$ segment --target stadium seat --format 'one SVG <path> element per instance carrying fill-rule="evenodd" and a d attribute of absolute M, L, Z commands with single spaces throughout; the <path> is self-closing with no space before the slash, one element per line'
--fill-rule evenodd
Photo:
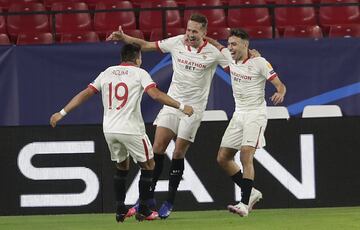
<path fill-rule="evenodd" d="M 124 33 L 133 37 L 140 38 L 140 39 L 144 39 L 144 35 L 142 31 L 140 30 L 135 29 L 133 30 L 124 30 Z M 110 36 L 113 31 L 109 31 L 107 32 L 105 37 L 108 38 L 106 37 Z"/>
<path fill-rule="evenodd" d="M 162 28 L 162 14 L 161 10 L 158 10 L 154 11 L 140 11 L 139 16 L 139 29 L 143 31 L 146 36 L 150 35 L 151 31 L 156 28 Z M 179 11 L 177 10 L 167 10 L 166 13 L 166 27 L 169 28 L 178 28 L 182 27 L 182 22 Z M 152 8 L 156 9 L 160 7 L 178 7 L 177 3 L 172 0 L 168 0 L 166 1 L 145 2 L 141 3 L 141 8 Z"/>
<path fill-rule="evenodd" d="M 327 28 L 332 25 L 358 24 L 360 23 L 360 13 L 359 6 L 343 6 L 339 7 L 333 6 L 321 6 L 319 12 L 319 21 L 320 25 Z M 357 0 L 336 0 L 335 2 L 338 3 L 359 3 L 359 1 Z M 334 3 L 334 1 L 335 0 L 322 0 L 321 3 Z"/>
<path fill-rule="evenodd" d="M 54 42 L 53 37 L 51 33 L 41 33 L 35 34 L 31 33 L 33 34 L 20 34 L 18 35 L 16 44 L 18 45 L 22 45 L 39 44 L 51 44 Z"/>
<path fill-rule="evenodd" d="M 68 2 L 68 3 L 72 2 L 70 3 L 78 2 L 76 3 L 80 2 L 84 2 L 85 4 L 86 0 L 43 0 L 44 4 L 46 8 L 51 9 L 52 5 L 56 3 L 64 3 Z"/>
<path fill-rule="evenodd" d="M 124 30 L 129 29 L 136 29 L 136 19 L 135 15 L 133 11 L 119 11 L 115 12 L 95 12 L 94 19 L 94 27 L 95 31 L 99 34 L 104 34 L 108 31 L 114 31 L 119 29 L 117 28 L 121 25 Z M 130 1 L 120 1 L 112 0 L 110 1 L 104 1 L 97 4 L 95 9 L 97 10 L 114 9 L 118 9 L 133 8 L 133 7 Z"/>
<path fill-rule="evenodd" d="M 6 33 L 6 26 L 5 17 L 1 15 L 0 16 L 0 33 Z M 4 12 L 3 11 L 0 7 L 0 12 Z"/>
<path fill-rule="evenodd" d="M 61 14 L 56 14 L 55 19 L 55 28 L 57 34 L 77 32 L 86 31 L 91 31 L 92 29 L 91 18 L 89 13 L 76 13 L 72 14 L 66 13 Z M 51 10 L 53 11 L 76 10 L 88 10 L 88 6 L 84 3 L 70 2 L 66 2 L 64 3 L 53 3 Z M 52 17 L 50 17 L 50 22 L 52 25 Z"/>
<path fill-rule="evenodd" d="M 0 45 L 7 45 L 11 44 L 11 43 L 7 34 L 4 34 L 0 33 Z"/>
<path fill-rule="evenodd" d="M 314 39 L 322 38 L 323 36 L 321 28 L 318 26 L 290 26 L 285 28 L 283 37 L 286 38 L 316 38 Z"/>
<path fill-rule="evenodd" d="M 360 24 L 355 24 L 353 25 L 341 25 L 331 26 L 330 29 L 329 33 L 329 37 L 333 38 L 336 37 L 356 37 L 360 38 Z"/>
<path fill-rule="evenodd" d="M 43 1 L 37 0 L 0 0 L 0 8 L 1 8 L 7 11 L 9 7 L 13 4 L 20 4 L 27 3 L 36 2 L 38 3 Z"/>
<path fill-rule="evenodd" d="M 227 121 L 228 119 L 226 112 L 222 110 L 205 110 L 203 114 L 202 121 Z"/>
<path fill-rule="evenodd" d="M 250 39 L 271 39 L 273 38 L 273 34 L 272 27 L 270 26 L 262 26 L 260 27 L 244 27 L 244 30 L 247 31 L 250 37 Z M 275 29 L 275 38 L 279 37 L 278 31 L 279 30 Z"/>
<path fill-rule="evenodd" d="M 342 112 L 339 106 L 337 105 L 308 105 L 304 107 L 302 115 L 303 118 L 308 118 L 327 117 L 342 117 Z"/>
<path fill-rule="evenodd" d="M 49 24 L 48 15 L 44 14 L 34 14 L 32 15 L 9 15 L 7 18 L 7 31 L 11 38 L 16 38 L 19 33 L 32 33 L 49 32 L 50 30 Z M 12 4 L 7 11 L 12 12 L 24 12 L 41 11 L 45 11 L 45 6 L 41 3 L 25 3 L 21 4 Z"/>
<path fill-rule="evenodd" d="M 99 37 L 96 32 L 92 31 L 87 31 L 85 32 L 77 32 L 71 33 L 61 34 L 60 41 L 60 43 L 77 43 L 94 42 L 98 42 L 100 41 Z"/>
<path fill-rule="evenodd" d="M 227 19 L 228 25 L 231 28 L 240 27 L 263 26 L 270 26 L 271 24 L 270 19 L 269 12 L 267 8 L 240 8 L 236 9 L 229 9 L 228 11 L 228 15 Z M 263 5 L 267 3 L 263 0 L 230 0 L 229 2 L 229 6 L 241 5 L 256 4 Z"/>
<path fill-rule="evenodd" d="M 188 23 L 187 22 L 192 14 L 196 12 L 202 14 L 206 16 L 208 20 L 208 27 L 227 27 L 226 18 L 224 9 L 209 9 L 207 10 L 185 10 L 184 13 L 184 23 Z M 221 0 L 188 0 L 185 6 L 189 7 L 200 6 L 222 6 L 222 4 Z"/>
<path fill-rule="evenodd" d="M 267 115 L 268 119 L 289 119 L 290 117 L 287 107 L 283 106 L 267 106 Z"/>
<path fill-rule="evenodd" d="M 156 41 L 164 39 L 163 36 L 163 32 L 161 28 L 155 28 L 157 29 L 153 29 L 150 35 L 150 41 Z M 166 31 L 166 38 L 168 37 L 177 36 L 175 35 L 185 34 L 185 29 L 183 28 L 168 28 Z"/>
<path fill-rule="evenodd" d="M 279 8 L 275 8 L 274 12 L 275 14 L 275 20 L 277 28 L 280 30 L 280 34 L 284 29 L 285 27 L 290 26 L 314 26 L 317 24 L 316 19 L 316 15 L 314 7 L 283 7 Z M 295 4 L 312 4 L 312 0 L 278 0 L 277 3 L 282 4 L 294 5 Z"/>
<path fill-rule="evenodd" d="M 218 40 L 227 40 L 229 35 L 230 29 L 231 28 L 223 28 L 219 27 L 221 28 L 208 28 L 207 32 L 207 36 L 209 36 L 211 38 Z"/>

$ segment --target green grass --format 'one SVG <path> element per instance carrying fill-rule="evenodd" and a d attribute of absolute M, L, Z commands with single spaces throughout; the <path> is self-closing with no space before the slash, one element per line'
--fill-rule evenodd
<path fill-rule="evenodd" d="M 169 230 L 190 229 L 199 230 L 204 229 L 209 230 L 214 229 L 218 230 L 235 229 L 250 230 L 254 229 L 259 230 L 263 229 L 270 230 L 310 230 L 314 229 L 319 230 L 356 230 L 360 229 L 360 207 L 350 207 L 348 208 L 323 208 L 301 209 L 280 209 L 254 210 L 248 217 L 243 218 L 225 211 L 178 212 L 174 212 L 169 219 L 149 222 L 137 222 L 134 218 L 128 219 L 123 223 L 117 224 L 113 214 L 90 214 L 68 215 L 52 215 L 30 216 L 6 216 L 0 217 L 0 230 L 108 230 L 123 229 L 130 230 L 134 229 L 151 230 L 157 230 L 164 229 Z"/>

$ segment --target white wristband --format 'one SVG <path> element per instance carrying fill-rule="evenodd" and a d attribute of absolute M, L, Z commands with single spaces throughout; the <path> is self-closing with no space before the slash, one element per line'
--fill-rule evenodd
<path fill-rule="evenodd" d="M 59 112 L 62 116 L 66 116 L 67 114 L 67 112 L 63 109 Z"/>
<path fill-rule="evenodd" d="M 185 109 L 185 105 L 181 103 L 180 102 L 179 110 L 183 111 Z"/>

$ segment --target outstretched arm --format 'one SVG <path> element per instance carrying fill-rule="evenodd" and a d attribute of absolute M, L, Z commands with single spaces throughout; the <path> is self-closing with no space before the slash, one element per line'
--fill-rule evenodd
<path fill-rule="evenodd" d="M 193 113 L 194 112 L 192 107 L 187 105 L 184 105 L 179 102 L 175 100 L 171 97 L 166 94 L 155 87 L 154 87 L 147 90 L 148 95 L 153 99 L 163 104 L 170 106 L 174 108 L 179 109 L 184 113 L 189 116 L 191 116 Z"/>
<path fill-rule="evenodd" d="M 132 37 L 124 33 L 121 26 L 119 26 L 119 30 L 114 32 L 106 39 L 107 41 L 112 40 L 118 40 L 128 44 L 136 44 L 140 46 L 143 51 L 153 51 L 157 50 L 157 47 L 155 42 L 149 42 L 142 39 Z"/>
<path fill-rule="evenodd" d="M 68 113 L 76 108 L 86 101 L 96 93 L 91 89 L 90 88 L 86 88 L 75 96 L 70 101 L 61 111 L 53 114 L 50 119 L 50 123 L 52 127 L 55 127 L 58 122 Z"/>
<path fill-rule="evenodd" d="M 275 77 L 271 82 L 275 87 L 277 91 L 278 92 L 275 92 L 271 98 L 270 98 L 274 105 L 277 105 L 283 102 L 285 94 L 286 94 L 286 88 L 285 86 L 278 77 Z"/>

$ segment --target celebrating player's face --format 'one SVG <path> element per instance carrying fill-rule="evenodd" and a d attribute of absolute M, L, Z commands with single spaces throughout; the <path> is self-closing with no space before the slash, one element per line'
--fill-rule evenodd
<path fill-rule="evenodd" d="M 202 41 L 206 34 L 206 32 L 205 28 L 202 27 L 201 23 L 189 20 L 187 25 L 186 34 L 186 41 L 188 44 L 189 45 L 196 48 L 199 47 Z"/>
<path fill-rule="evenodd" d="M 230 36 L 228 39 L 228 48 L 230 52 L 233 59 L 236 60 L 240 60 L 242 57 L 247 51 L 248 47 L 248 43 L 246 40 L 242 40 L 242 39 L 236 36 Z"/>

